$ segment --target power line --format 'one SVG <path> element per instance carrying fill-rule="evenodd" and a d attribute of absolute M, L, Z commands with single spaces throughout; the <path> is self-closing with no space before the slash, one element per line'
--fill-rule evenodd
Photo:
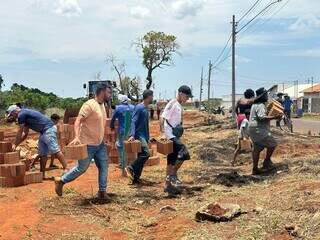
<path fill-rule="evenodd" d="M 238 24 L 239 23 L 253 10 L 254 10 L 254 9 L 258 4 L 261 0 L 257 0 L 247 12 L 238 20 Z"/>
<path fill-rule="evenodd" d="M 272 2 L 269 4 L 264 8 L 250 20 L 243 26 L 240 28 L 241 29 L 237 31 L 237 35 L 239 33 L 245 28 L 253 21 L 259 16 L 263 13 L 269 8 L 273 5 L 282 1 L 283 0 L 277 0 L 273 2 Z"/>
<path fill-rule="evenodd" d="M 219 55 L 216 59 L 213 64 L 214 65 L 219 61 L 223 54 L 226 49 L 227 48 L 232 36 L 231 33 L 224 47 Z"/>
<path fill-rule="evenodd" d="M 276 10 L 266 19 L 259 25 L 260 28 L 270 21 L 273 17 L 279 13 L 284 7 L 286 7 L 291 0 L 287 0 L 280 8 Z M 252 29 L 252 27 L 256 25 L 260 20 L 261 22 L 261 18 L 260 18 L 256 21 L 242 32 L 243 35 L 245 31 L 246 32 L 248 31 L 246 30 Z M 256 31 L 258 29 L 256 28 L 254 29 L 253 30 L 248 33 L 252 33 Z M 269 11 L 265 11 L 263 15 L 261 16 L 263 16 Z M 237 40 L 243 39 L 243 37 L 241 37 Z"/>

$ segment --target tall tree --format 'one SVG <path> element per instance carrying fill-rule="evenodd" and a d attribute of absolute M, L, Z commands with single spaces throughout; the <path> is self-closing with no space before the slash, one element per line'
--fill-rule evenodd
<path fill-rule="evenodd" d="M 164 66 L 171 66 L 174 64 L 173 59 L 174 54 L 178 52 L 179 46 L 176 39 L 178 39 L 174 35 L 170 35 L 163 33 L 165 32 L 160 32 L 150 31 L 136 42 L 134 44 L 138 49 L 142 51 L 142 57 L 143 59 L 142 64 L 146 67 L 147 71 L 147 76 L 146 78 L 147 82 L 146 89 L 150 89 L 152 85 L 153 81 L 153 77 L 152 75 L 154 70 L 158 68 L 162 68 Z"/>
<path fill-rule="evenodd" d="M 135 76 L 137 77 L 132 78 L 126 75 L 125 72 L 126 65 L 125 62 L 119 62 L 114 55 L 110 55 L 108 56 L 107 57 L 107 64 L 111 64 L 111 69 L 116 72 L 118 79 L 118 86 L 120 86 L 116 89 L 120 92 L 119 93 L 127 95 L 132 101 L 137 102 L 139 101 L 140 97 L 141 90 L 140 85 L 141 82 L 139 77 Z"/>

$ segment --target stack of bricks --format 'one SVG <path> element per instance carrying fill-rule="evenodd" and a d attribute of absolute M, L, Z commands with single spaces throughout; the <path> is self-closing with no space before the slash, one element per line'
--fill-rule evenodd
<path fill-rule="evenodd" d="M 117 134 L 118 130 L 118 121 L 116 121 L 114 131 L 112 131 L 110 127 L 111 120 L 109 117 L 106 122 L 105 135 L 105 140 L 107 144 L 107 151 L 108 155 L 109 163 L 118 164 L 119 162 L 119 156 L 118 151 L 116 147 Z"/>
<path fill-rule="evenodd" d="M 61 148 L 62 149 L 63 149 L 74 139 L 75 135 L 73 122 L 71 122 L 73 124 L 60 124 L 57 126 L 58 130 L 58 138 L 59 144 Z M 68 121 L 70 122 L 70 120 Z"/>
<path fill-rule="evenodd" d="M 20 161 L 20 152 L 16 151 L 12 151 L 12 143 L 4 140 L 4 133 L 0 131 L 0 187 L 16 187 L 24 185 L 33 183 L 42 182 L 42 177 L 43 177 L 42 173 L 38 172 L 26 172 L 29 166 L 27 161 L 24 162 Z"/>

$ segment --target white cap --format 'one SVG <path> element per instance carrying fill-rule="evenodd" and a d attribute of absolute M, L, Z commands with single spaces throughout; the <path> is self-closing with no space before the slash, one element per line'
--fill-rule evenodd
<path fill-rule="evenodd" d="M 129 99 L 126 95 L 121 95 L 123 94 L 119 95 L 119 99 L 120 103 L 128 103 Z"/>
<path fill-rule="evenodd" d="M 17 105 L 12 105 L 8 107 L 7 111 L 8 115 L 10 115 L 14 112 L 20 109 Z"/>

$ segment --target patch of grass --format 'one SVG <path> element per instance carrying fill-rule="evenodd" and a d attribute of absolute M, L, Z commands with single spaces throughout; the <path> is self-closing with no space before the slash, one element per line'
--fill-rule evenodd
<path fill-rule="evenodd" d="M 69 188 L 65 188 L 63 192 L 64 194 L 68 195 L 72 195 L 73 193 L 73 195 L 77 193 L 77 192 L 74 188 L 70 187 Z"/>

